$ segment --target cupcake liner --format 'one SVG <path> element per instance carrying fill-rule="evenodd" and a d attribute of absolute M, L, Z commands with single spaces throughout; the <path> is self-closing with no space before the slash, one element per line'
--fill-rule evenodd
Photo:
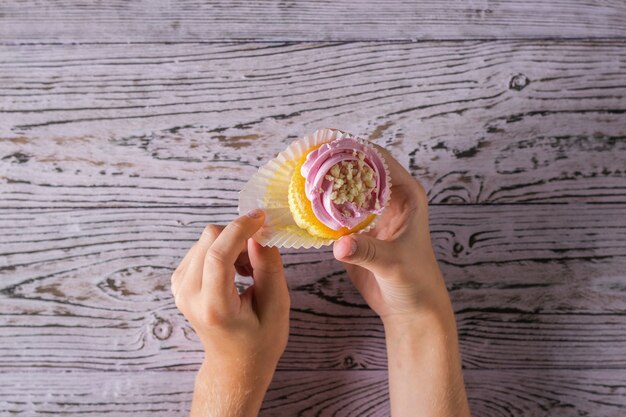
<path fill-rule="evenodd" d="M 299 160 L 310 151 L 312 147 L 342 138 L 350 138 L 355 139 L 370 147 L 380 156 L 384 166 L 389 192 L 383 204 L 384 209 L 388 205 L 391 193 L 391 180 L 388 167 L 384 157 L 374 148 L 370 142 L 336 129 L 323 128 L 292 142 L 286 149 L 260 168 L 245 185 L 239 194 L 239 201 L 238 212 L 242 214 L 259 207 L 265 211 L 266 216 L 264 225 L 253 237 L 260 245 L 288 248 L 318 248 L 331 244 L 336 239 L 326 239 L 314 236 L 298 226 L 293 218 L 289 207 L 288 196 L 289 185 L 295 168 Z M 366 227 L 356 233 L 363 233 L 373 228 L 379 217 L 379 215 Z"/>

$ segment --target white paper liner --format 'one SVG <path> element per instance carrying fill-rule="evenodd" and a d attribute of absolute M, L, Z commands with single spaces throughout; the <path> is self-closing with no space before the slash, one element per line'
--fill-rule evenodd
<path fill-rule="evenodd" d="M 311 235 L 308 231 L 299 227 L 294 220 L 289 207 L 288 196 L 289 185 L 295 168 L 300 159 L 309 152 L 312 147 L 342 138 L 351 138 L 359 141 L 371 148 L 377 153 L 383 162 L 389 190 L 387 197 L 383 204 L 384 209 L 388 205 L 391 193 L 391 180 L 387 164 L 383 156 L 367 141 L 336 129 L 322 128 L 311 134 L 292 142 L 286 149 L 260 168 L 245 185 L 239 194 L 239 200 L 238 213 L 243 214 L 258 207 L 265 211 L 266 216 L 264 226 L 252 237 L 262 245 L 289 248 L 319 248 L 326 245 L 330 245 L 335 239 L 326 239 Z M 356 233 L 362 233 L 372 229 L 379 218 L 379 214 L 367 227 Z"/>

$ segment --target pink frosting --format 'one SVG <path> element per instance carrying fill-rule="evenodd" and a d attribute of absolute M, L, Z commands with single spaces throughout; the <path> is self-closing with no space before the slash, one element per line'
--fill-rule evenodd
<path fill-rule="evenodd" d="M 352 228 L 358 225 L 371 213 L 380 214 L 389 192 L 384 164 L 379 154 L 361 140 L 350 138 L 342 138 L 325 144 L 308 154 L 305 162 L 301 168 L 301 174 L 306 178 L 305 189 L 307 198 L 311 201 L 313 212 L 319 220 L 333 230 L 338 230 L 343 227 Z M 360 207 L 351 202 L 337 204 L 332 201 L 333 182 L 326 178 L 332 167 L 342 161 L 358 161 L 357 152 L 361 152 L 366 156 L 363 160 L 373 171 L 376 185 L 365 197 L 365 203 Z"/>

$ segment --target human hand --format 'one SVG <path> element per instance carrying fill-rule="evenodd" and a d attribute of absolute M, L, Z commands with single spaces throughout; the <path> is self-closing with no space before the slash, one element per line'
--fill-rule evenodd
<path fill-rule="evenodd" d="M 428 200 L 423 187 L 383 148 L 378 147 L 389 167 L 392 183 L 390 203 L 372 230 L 366 233 L 346 236 L 335 242 L 333 250 L 336 259 L 343 262 L 352 281 L 370 306 L 385 322 L 391 320 L 403 320 L 405 316 L 413 318 L 414 314 L 451 311 L 445 285 L 432 248 L 428 223 Z"/>
<path fill-rule="evenodd" d="M 378 313 L 384 323 L 387 348 L 391 414 L 396 417 L 423 415 L 442 417 L 470 416 L 463 380 L 454 315 L 443 279 L 432 248 L 428 224 L 427 197 L 423 188 L 386 150 L 379 148 L 389 167 L 392 180 L 391 200 L 375 227 L 368 233 L 346 236 L 335 242 L 333 250 L 336 258 L 345 264 L 348 274 L 371 308 Z"/>
<path fill-rule="evenodd" d="M 250 237 L 263 225 L 264 215 L 261 210 L 239 217 L 227 226 L 208 225 L 200 238 L 188 252 L 172 276 L 172 290 L 177 306 L 191 324 L 204 346 L 205 358 L 197 378 L 191 415 L 230 416 L 251 416 L 257 414 L 277 363 L 286 346 L 289 328 L 289 312 L 290 300 L 280 255 L 276 248 L 263 247 Z M 255 284 L 239 296 L 234 281 L 235 270 L 242 275 L 252 276 Z"/>

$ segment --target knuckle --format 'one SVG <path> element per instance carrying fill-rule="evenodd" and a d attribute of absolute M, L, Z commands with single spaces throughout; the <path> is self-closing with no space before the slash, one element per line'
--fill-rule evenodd
<path fill-rule="evenodd" d="M 416 199 L 420 202 L 422 202 L 427 201 L 428 197 L 427 198 L 427 193 L 425 189 L 421 183 L 416 179 L 414 179 L 413 184 L 411 188 L 412 193 Z"/>
<path fill-rule="evenodd" d="M 182 262 L 174 269 L 173 273 L 172 271 L 171 280 L 173 281 L 181 277 L 183 270 L 184 272 L 185 266 Z"/>
<path fill-rule="evenodd" d="M 290 315 L 291 307 L 291 300 L 288 294 L 285 298 L 284 303 L 281 310 L 281 318 L 288 320 Z"/>
<path fill-rule="evenodd" d="M 222 264 L 224 259 L 225 255 L 222 251 L 214 247 L 210 247 L 207 251 L 205 259 L 206 262 L 214 267 L 218 267 L 217 266 Z"/>
<path fill-rule="evenodd" d="M 235 234 L 239 235 L 244 233 L 245 232 L 244 221 L 246 221 L 242 218 L 239 218 L 231 222 L 229 226 L 234 233 Z"/>
<path fill-rule="evenodd" d="M 420 203 L 421 204 L 428 204 L 428 195 L 426 192 L 426 190 L 422 184 L 422 183 L 417 180 L 415 180 L 415 186 L 414 188 L 417 199 Z"/>
<path fill-rule="evenodd" d="M 213 326 L 220 326 L 224 324 L 225 318 L 223 314 L 217 309 L 209 307 L 205 309 L 204 313 L 202 316 L 202 320 L 206 325 Z"/>
<path fill-rule="evenodd" d="M 182 312 L 185 313 L 186 310 L 187 312 L 187 307 L 188 303 L 186 298 L 181 296 L 179 292 L 178 294 L 176 294 L 174 298 L 176 307 Z"/>
<path fill-rule="evenodd" d="M 268 276 L 284 279 L 284 268 L 282 264 L 283 263 L 265 262 L 260 265 L 257 265 L 254 270 L 258 274 L 262 274 Z"/>
<path fill-rule="evenodd" d="M 406 199 L 402 202 L 406 209 L 411 210 L 417 209 L 418 210 L 424 210 L 428 205 L 428 195 L 426 190 L 418 180 L 414 179 L 414 180 L 410 185 L 406 187 Z"/>
<path fill-rule="evenodd" d="M 417 192 L 418 195 L 425 198 L 427 196 L 426 191 L 422 184 L 417 180 L 415 180 L 415 188 Z"/>
<path fill-rule="evenodd" d="M 365 244 L 365 249 L 362 256 L 362 260 L 367 263 L 372 263 L 376 258 L 376 247 L 373 243 L 368 241 L 366 245 Z"/>

